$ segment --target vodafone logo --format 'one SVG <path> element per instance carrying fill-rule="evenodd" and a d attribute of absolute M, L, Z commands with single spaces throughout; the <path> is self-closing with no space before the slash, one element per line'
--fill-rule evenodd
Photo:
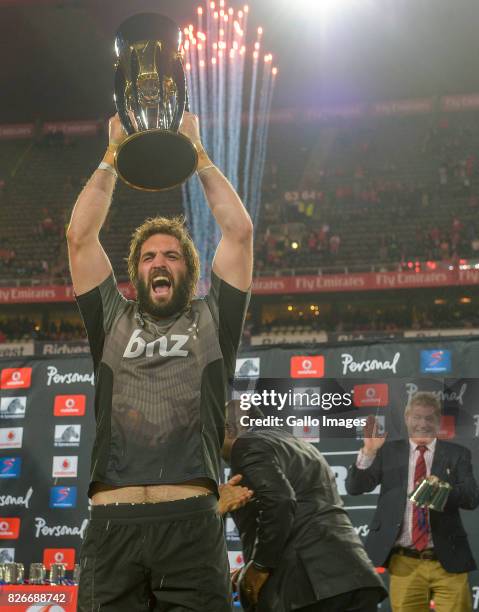
<path fill-rule="evenodd" d="M 231 570 L 235 570 L 242 567 L 244 564 L 244 558 L 241 552 L 239 551 L 228 551 L 229 562 Z"/>
<path fill-rule="evenodd" d="M 23 432 L 23 428 L 0 428 L 0 449 L 13 448 L 22 448 Z"/>
<path fill-rule="evenodd" d="M 389 402 L 389 391 L 388 384 L 382 383 L 378 384 L 367 384 L 355 385 L 353 390 L 354 394 L 354 406 L 359 407 L 380 407 L 387 406 Z"/>
<path fill-rule="evenodd" d="M 6 518 L 0 519 L 0 539 L 16 539 L 19 537 L 20 523 L 20 518 Z"/>
<path fill-rule="evenodd" d="M 86 402 L 86 395 L 56 395 L 54 402 L 54 416 L 82 416 L 85 414 Z"/>
<path fill-rule="evenodd" d="M 77 477 L 78 460 L 78 456 L 53 456 L 53 463 L 52 476 L 56 478 L 67 477 Z"/>
<path fill-rule="evenodd" d="M 47 569 L 50 569 L 52 563 L 64 563 L 67 570 L 73 570 L 75 563 L 75 549 L 73 548 L 55 549 L 57 548 L 45 548 L 43 554 L 43 563 Z"/>
<path fill-rule="evenodd" d="M 324 356 L 320 355 L 321 356 L 292 356 L 290 363 L 290 374 L 292 378 L 320 378 L 324 376 L 325 366 L 325 361 Z"/>
<path fill-rule="evenodd" d="M 441 415 L 440 425 L 437 437 L 440 439 L 451 439 L 455 437 L 455 420 L 454 416 L 450 415 Z"/>
<path fill-rule="evenodd" d="M 305 441 L 312 443 L 318 443 L 320 440 L 319 431 L 319 427 L 313 427 L 309 425 L 303 424 L 305 425 L 293 425 L 293 435 L 298 438 Z"/>
<path fill-rule="evenodd" d="M 7 368 L 2 370 L 0 381 L 0 389 L 9 389 L 28 388 L 31 384 L 31 380 L 32 368 Z"/>

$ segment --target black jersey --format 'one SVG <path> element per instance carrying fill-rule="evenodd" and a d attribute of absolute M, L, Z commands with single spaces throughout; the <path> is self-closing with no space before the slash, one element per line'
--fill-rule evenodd
<path fill-rule="evenodd" d="M 156 319 L 139 311 L 137 302 L 125 299 L 118 290 L 113 274 L 97 287 L 77 298 L 87 332 L 95 370 L 95 400 L 96 436 L 92 453 L 90 488 L 95 481 L 116 486 L 179 483 L 204 476 L 218 483 L 220 462 L 219 456 L 224 437 L 225 405 L 227 382 L 234 374 L 236 356 L 250 294 L 236 289 L 212 273 L 211 290 L 205 298 L 195 299 L 188 310 L 168 319 Z"/>

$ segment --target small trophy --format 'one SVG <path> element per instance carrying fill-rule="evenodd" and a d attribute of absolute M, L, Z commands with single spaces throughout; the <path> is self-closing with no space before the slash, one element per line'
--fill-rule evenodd
<path fill-rule="evenodd" d="M 114 99 L 121 122 L 128 136 L 119 146 L 115 155 L 115 166 L 119 177 L 131 187 L 145 191 L 163 191 L 179 185 L 189 178 L 196 170 L 198 159 L 197 151 L 193 143 L 178 131 L 187 103 L 186 80 L 181 57 L 181 31 L 173 21 L 157 13 L 141 13 L 131 17 L 121 24 L 115 37 L 115 50 L 117 56 Z"/>
<path fill-rule="evenodd" d="M 24 580 L 24 568 L 23 564 L 19 563 L 12 562 L 10 563 L 4 563 L 4 580 L 6 584 L 23 584 Z"/>
<path fill-rule="evenodd" d="M 63 584 L 65 581 L 65 577 L 66 565 L 63 563 L 52 563 L 50 569 L 49 579 L 49 583 L 59 585 Z"/>
<path fill-rule="evenodd" d="M 81 569 L 80 571 L 80 566 L 79 564 L 75 564 L 74 566 L 73 575 L 72 579 L 74 584 L 79 584 Z"/>
<path fill-rule="evenodd" d="M 451 487 L 449 483 L 443 481 L 431 482 L 428 478 L 424 478 L 409 496 L 410 501 L 416 505 L 423 508 L 428 508 L 439 512 L 443 511 L 450 493 Z"/>
<path fill-rule="evenodd" d="M 31 563 L 29 570 L 29 584 L 33 584 L 37 585 L 46 583 L 46 571 L 45 567 L 43 563 Z"/>

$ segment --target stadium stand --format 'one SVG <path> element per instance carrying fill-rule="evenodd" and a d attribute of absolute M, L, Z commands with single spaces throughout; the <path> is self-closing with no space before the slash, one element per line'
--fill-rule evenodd
<path fill-rule="evenodd" d="M 479 247 L 477 230 L 478 190 L 479 176 L 477 158 L 479 147 L 479 133 L 472 114 L 462 114 L 448 117 L 406 117 L 379 119 L 358 126 L 343 122 L 319 127 L 309 160 L 300 154 L 305 142 L 300 138 L 296 145 L 296 157 L 299 161 L 297 169 L 279 157 L 271 164 L 265 188 L 263 210 L 256 242 L 258 271 L 265 274 L 279 268 L 361 268 L 392 263 L 403 265 L 410 261 L 454 261 L 475 255 Z"/>
<path fill-rule="evenodd" d="M 450 267 L 479 259 L 479 239 L 477 217 L 479 206 L 479 131 L 476 112 L 465 112 L 449 114 L 326 120 L 322 122 L 276 123 L 271 126 L 268 162 L 263 187 L 262 207 L 256 231 L 256 275 L 318 274 Z M 106 137 L 100 129 L 97 137 L 67 138 L 61 132 L 40 137 L 32 141 L 2 141 L 0 148 L 0 286 L 28 284 L 69 283 L 65 230 L 74 200 L 101 157 Z M 349 300 L 329 294 L 308 297 L 253 299 L 246 336 L 287 332 L 301 340 L 319 332 L 372 332 L 391 333 L 403 329 L 473 329 L 478 325 L 475 300 L 458 291 L 450 299 L 415 290 L 402 302 L 369 294 Z M 119 280 L 127 279 L 125 261 L 131 231 L 147 217 L 159 214 L 171 215 L 182 213 L 180 189 L 160 194 L 136 192 L 119 183 L 101 238 Z M 27 339 L 73 339 L 84 335 L 73 305 L 67 310 L 45 315 L 45 311 L 5 311 L 0 321 L 0 341 Z"/>

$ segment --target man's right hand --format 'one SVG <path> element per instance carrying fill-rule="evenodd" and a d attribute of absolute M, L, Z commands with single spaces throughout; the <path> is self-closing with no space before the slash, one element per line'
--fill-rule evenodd
<path fill-rule="evenodd" d="M 379 424 L 374 416 L 372 415 L 367 417 L 367 421 L 364 430 L 364 438 L 362 451 L 365 455 L 374 456 L 384 444 L 388 433 L 378 434 Z"/>
<path fill-rule="evenodd" d="M 219 493 L 220 495 L 218 505 L 219 513 L 222 515 L 240 508 L 250 501 L 253 495 L 253 491 L 244 486 L 240 486 L 239 483 L 243 476 L 238 474 L 234 476 L 226 483 L 219 485 Z"/>

